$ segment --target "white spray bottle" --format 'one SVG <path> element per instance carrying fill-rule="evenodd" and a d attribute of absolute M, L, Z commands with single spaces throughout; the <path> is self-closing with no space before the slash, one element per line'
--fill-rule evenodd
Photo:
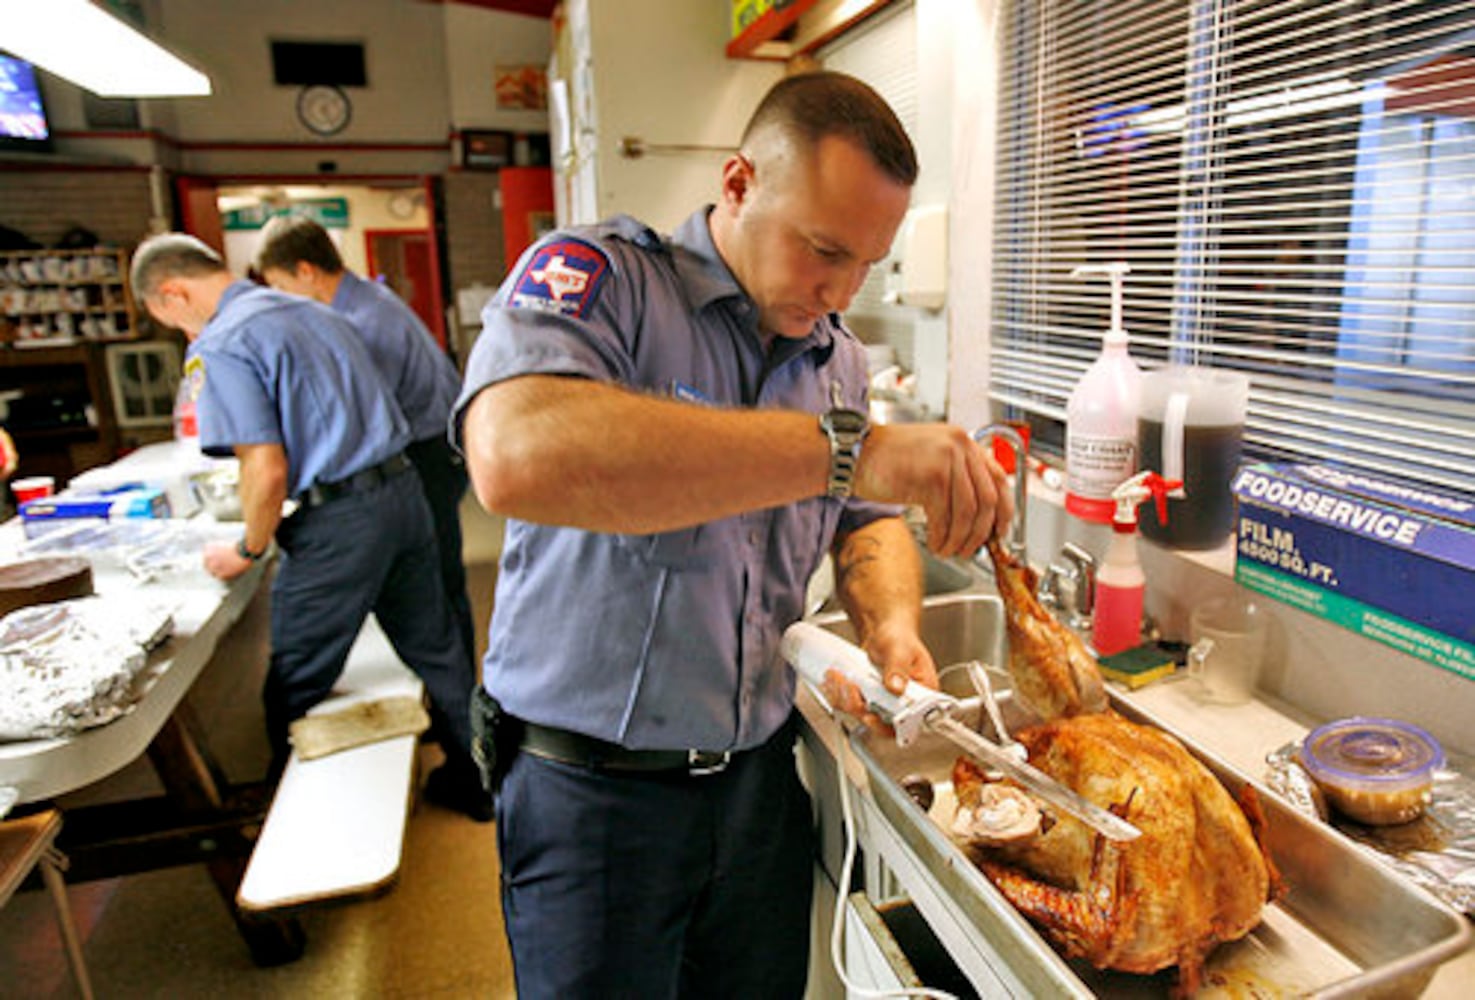
<path fill-rule="evenodd" d="M 1113 491 L 1115 509 L 1112 540 L 1096 577 L 1092 637 L 1092 644 L 1098 656 L 1107 656 L 1140 646 L 1146 581 L 1138 557 L 1136 535 L 1138 522 L 1137 507 L 1149 498 L 1155 500 L 1160 518 L 1166 519 L 1166 498 L 1169 492 L 1182 486 L 1181 480 L 1168 480 L 1148 469 L 1130 477 Z"/>
<path fill-rule="evenodd" d="M 1128 336 L 1123 324 L 1123 276 L 1131 270 L 1125 261 L 1081 266 L 1072 271 L 1072 276 L 1106 274 L 1111 282 L 1111 327 L 1105 332 L 1102 352 L 1087 369 L 1071 394 L 1067 408 L 1066 443 L 1066 509 L 1080 518 L 1099 523 L 1111 523 L 1116 507 L 1112 491 L 1136 472 L 1141 372 L 1128 352 Z"/>

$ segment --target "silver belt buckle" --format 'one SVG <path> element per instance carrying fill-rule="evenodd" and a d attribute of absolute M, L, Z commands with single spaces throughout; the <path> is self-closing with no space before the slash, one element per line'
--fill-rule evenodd
<path fill-rule="evenodd" d="M 731 752 L 706 752 L 708 751 L 688 750 L 688 774 L 692 776 L 701 776 L 719 773 L 725 770 L 731 758 Z"/>

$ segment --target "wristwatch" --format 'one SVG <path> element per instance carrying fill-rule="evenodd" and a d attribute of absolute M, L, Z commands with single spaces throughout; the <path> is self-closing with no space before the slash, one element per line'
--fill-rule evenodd
<path fill-rule="evenodd" d="M 868 416 L 863 412 L 841 405 L 839 382 L 832 383 L 832 408 L 819 418 L 820 428 L 829 440 L 831 457 L 827 488 L 827 496 L 843 500 L 851 495 L 862 443 L 870 428 Z"/>
<path fill-rule="evenodd" d="M 265 557 L 270 547 L 269 543 L 262 551 L 253 553 L 248 548 L 244 534 L 238 541 L 236 547 L 236 552 L 241 558 L 246 559 L 252 562 L 256 562 Z"/>

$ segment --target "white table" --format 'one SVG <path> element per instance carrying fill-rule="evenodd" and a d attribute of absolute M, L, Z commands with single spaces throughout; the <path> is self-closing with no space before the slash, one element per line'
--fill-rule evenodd
<path fill-rule="evenodd" d="M 295 957 L 302 949 L 301 929 L 291 922 L 259 923 L 244 919 L 234 906 L 235 895 L 269 795 L 269 788 L 228 788 L 191 720 L 186 695 L 217 652 L 222 640 L 245 612 L 270 572 L 267 560 L 228 583 L 213 579 L 202 566 L 175 572 L 154 583 L 140 583 L 122 568 L 94 560 L 94 590 L 99 594 L 127 592 L 169 608 L 175 624 L 171 638 L 154 651 L 139 678 L 140 697 L 131 711 L 117 719 L 69 737 L 0 743 L 0 784 L 16 787 L 20 803 L 42 803 L 105 779 L 147 754 L 167 791 L 163 799 L 93 806 L 67 812 L 66 851 L 72 856 L 75 879 L 106 877 L 183 863 L 204 862 L 256 959 L 264 964 Z M 210 464 L 195 450 L 170 442 L 141 449 L 115 464 L 90 475 L 90 484 L 101 488 L 132 480 L 157 482 Z M 0 560 L 13 558 L 26 540 L 18 518 L 0 526 Z M 221 537 L 233 537 L 240 525 L 220 525 Z M 197 514 L 193 523 L 213 526 L 209 515 Z"/>
<path fill-rule="evenodd" d="M 221 637 L 233 626 L 255 595 L 266 571 L 260 564 L 227 585 L 209 576 L 201 567 L 196 573 L 180 574 L 166 584 L 137 587 L 126 573 L 94 569 L 94 589 L 101 594 L 128 588 L 173 610 L 174 635 L 154 652 L 140 677 L 143 695 L 133 710 L 116 720 L 69 737 L 0 743 L 0 784 L 16 787 L 21 803 L 48 800 L 93 783 L 121 770 L 142 755 L 169 721 L 214 652 Z M 0 537 L 17 527 L 9 524 L 0 527 Z"/>

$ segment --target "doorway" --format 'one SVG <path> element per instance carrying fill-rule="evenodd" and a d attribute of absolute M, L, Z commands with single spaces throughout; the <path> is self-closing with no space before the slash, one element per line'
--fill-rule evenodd
<path fill-rule="evenodd" d="M 212 178 L 179 177 L 177 187 L 185 229 L 219 249 L 232 273 L 245 278 L 259 249 L 262 229 L 271 217 L 281 214 L 307 214 L 321 222 L 332 238 L 347 268 L 366 279 L 383 281 L 411 307 L 441 347 L 446 348 L 445 316 L 442 308 L 439 251 L 434 230 L 433 186 L 428 179 L 357 181 L 348 177 L 329 183 L 315 181 L 237 182 Z"/>
<path fill-rule="evenodd" d="M 364 232 L 368 273 L 385 284 L 400 296 L 433 332 L 436 328 L 431 317 L 439 314 L 440 307 L 434 293 L 434 255 L 429 234 L 424 230 L 376 230 Z"/>

